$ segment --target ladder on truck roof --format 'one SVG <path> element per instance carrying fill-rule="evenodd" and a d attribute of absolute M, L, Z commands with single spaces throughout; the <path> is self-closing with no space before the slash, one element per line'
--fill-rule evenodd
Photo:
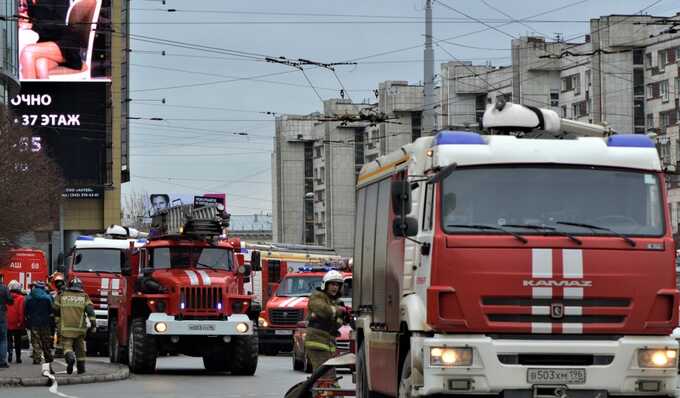
<path fill-rule="evenodd" d="M 224 208 L 220 205 L 208 205 L 195 208 L 193 204 L 184 204 L 175 206 L 162 210 L 157 214 L 153 216 L 151 225 L 154 236 L 163 235 L 179 235 L 186 234 L 210 237 L 218 236 L 224 233 L 225 228 L 229 226 L 229 214 L 224 212 Z"/>

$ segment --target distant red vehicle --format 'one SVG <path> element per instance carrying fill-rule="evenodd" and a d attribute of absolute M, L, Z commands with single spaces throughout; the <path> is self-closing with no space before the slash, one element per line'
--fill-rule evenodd
<path fill-rule="evenodd" d="M 21 284 L 23 289 L 28 290 L 30 285 L 35 281 L 46 281 L 48 278 L 48 265 L 44 253 L 40 250 L 27 248 L 11 249 L 9 255 L 9 260 L 4 264 L 0 264 L 0 273 L 4 276 L 5 285 L 12 280 L 16 280 Z"/>
<path fill-rule="evenodd" d="M 298 326 L 293 335 L 293 351 L 292 355 L 293 369 L 297 371 L 303 371 L 307 373 L 312 373 L 312 368 L 311 363 L 308 358 L 305 351 L 304 342 L 306 331 L 307 321 L 298 322 Z M 355 343 L 351 338 L 352 327 L 345 325 L 339 329 L 340 335 L 336 339 L 336 356 L 343 355 L 349 353 L 356 353 Z"/>

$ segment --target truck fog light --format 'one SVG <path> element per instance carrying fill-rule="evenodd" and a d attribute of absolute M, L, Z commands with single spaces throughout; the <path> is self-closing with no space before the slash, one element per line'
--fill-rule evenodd
<path fill-rule="evenodd" d="M 180 338 L 179 336 L 173 336 L 171 337 L 171 341 L 173 344 L 177 344 L 179 342 Z"/>
<path fill-rule="evenodd" d="M 677 350 L 657 349 L 642 349 L 638 351 L 638 363 L 641 368 L 672 368 L 676 366 L 677 362 Z"/>
<path fill-rule="evenodd" d="M 441 366 L 445 367 L 456 366 L 472 366 L 472 348 L 459 348 L 437 347 L 430 347 L 430 366 Z"/>
<path fill-rule="evenodd" d="M 645 380 L 639 380 L 637 384 L 638 384 L 638 390 L 642 392 L 656 392 L 660 391 L 661 387 L 661 382 L 659 381 Z"/>
<path fill-rule="evenodd" d="M 262 317 L 259 317 L 258 319 L 258 323 L 259 327 L 266 328 L 269 326 L 269 325 L 266 319 Z"/>
<path fill-rule="evenodd" d="M 223 338 L 222 338 L 225 343 L 227 343 L 231 342 L 231 336 L 223 336 Z"/>
<path fill-rule="evenodd" d="M 237 332 L 242 334 L 247 332 L 249 329 L 249 328 L 248 324 L 241 322 L 237 324 L 235 328 Z"/>
<path fill-rule="evenodd" d="M 167 330 L 167 324 L 164 322 L 156 322 L 154 326 L 155 331 L 159 333 L 165 333 Z"/>

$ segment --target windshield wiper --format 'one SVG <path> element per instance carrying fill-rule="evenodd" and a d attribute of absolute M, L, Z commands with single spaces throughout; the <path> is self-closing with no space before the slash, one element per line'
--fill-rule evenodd
<path fill-rule="evenodd" d="M 582 245 L 582 241 L 574 236 L 566 232 L 557 230 L 556 228 L 547 226 L 528 224 L 504 224 L 504 227 L 523 228 L 535 230 L 540 230 L 552 232 L 553 234 L 567 237 L 568 238 L 579 245 Z"/>
<path fill-rule="evenodd" d="M 469 225 L 467 224 L 448 224 L 447 227 L 460 228 L 465 228 L 481 230 L 492 230 L 499 231 L 511 235 L 525 244 L 529 241 L 523 236 L 513 232 L 500 227 L 488 225 L 474 224 Z"/>
<path fill-rule="evenodd" d="M 635 247 L 637 243 L 632 239 L 626 235 L 616 231 L 609 228 L 582 223 L 578 223 L 561 221 L 554 222 L 557 224 L 571 226 L 586 228 L 597 231 L 596 230 L 609 232 L 620 237 L 626 241 L 630 246 Z"/>
<path fill-rule="evenodd" d="M 196 264 L 197 268 L 198 266 L 202 266 L 214 271 L 218 271 L 219 270 L 209 265 L 197 262 Z"/>

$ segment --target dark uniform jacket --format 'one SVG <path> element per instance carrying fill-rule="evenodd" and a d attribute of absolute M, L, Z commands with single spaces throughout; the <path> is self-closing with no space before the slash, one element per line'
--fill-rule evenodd
<path fill-rule="evenodd" d="M 308 324 L 305 337 L 305 345 L 306 349 L 326 350 L 331 352 L 335 352 L 335 338 L 338 334 L 338 330 L 343 324 L 343 314 L 339 300 L 335 300 L 330 297 L 323 291 L 317 288 L 311 296 L 308 303 Z"/>
<path fill-rule="evenodd" d="M 42 328 L 51 327 L 52 317 L 52 297 L 43 289 L 38 287 L 34 287 L 26 298 L 24 304 L 24 313 L 27 328 Z"/>

